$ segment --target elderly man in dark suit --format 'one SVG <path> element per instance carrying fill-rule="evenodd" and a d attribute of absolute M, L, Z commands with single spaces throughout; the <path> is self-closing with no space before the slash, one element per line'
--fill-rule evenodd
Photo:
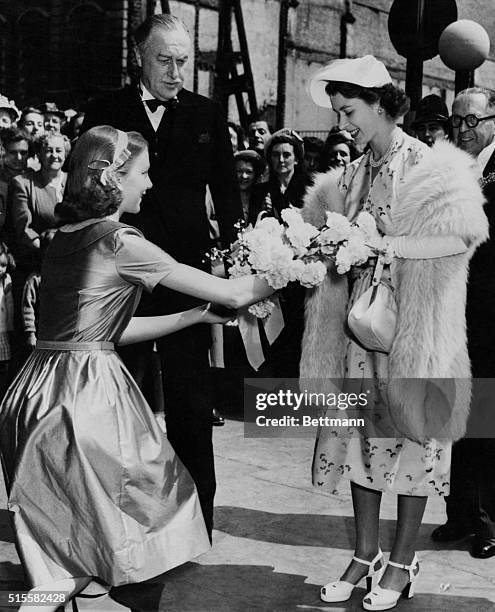
<path fill-rule="evenodd" d="M 472 155 L 479 167 L 484 194 L 486 198 L 485 211 L 489 221 L 490 231 L 489 239 L 479 247 L 470 262 L 468 282 L 466 316 L 469 354 L 472 366 L 473 386 L 473 395 L 470 418 L 466 437 L 454 444 L 452 454 L 450 495 L 447 499 L 447 523 L 435 529 L 432 534 L 433 539 L 440 542 L 452 541 L 473 534 L 471 542 L 471 555 L 477 558 L 495 557 L 495 335 L 493 321 L 495 314 L 495 284 L 493 270 L 495 254 L 495 96 L 492 92 L 478 88 L 470 88 L 459 93 L 454 101 L 451 120 L 454 140 L 459 147 Z"/>
<path fill-rule="evenodd" d="M 87 108 L 83 131 L 97 125 L 108 124 L 125 131 L 139 131 L 149 142 L 151 164 L 150 175 L 154 187 L 146 195 L 139 214 L 125 220 L 143 231 L 145 236 L 181 262 L 207 270 L 204 254 L 211 247 L 204 195 L 208 186 L 212 195 L 222 243 L 226 246 L 235 238 L 234 224 L 242 214 L 228 129 L 219 105 L 206 98 L 183 89 L 184 70 L 189 58 L 191 43 L 186 27 L 178 18 L 170 15 L 155 15 L 143 23 L 135 32 L 136 56 L 142 73 L 139 86 L 124 89 L 95 102 Z M 210 338 L 209 326 L 196 326 L 171 335 L 157 343 L 162 366 L 168 438 L 196 482 L 206 523 L 211 535 L 213 521 L 213 502 L 215 487 L 212 441 L 212 393 L 208 357 Z M 190 308 L 197 303 L 189 297 L 159 287 L 153 292 L 152 300 L 141 304 L 138 315 L 164 314 Z M 131 360 L 129 366 L 139 382 L 140 366 Z M 143 355 L 142 351 L 133 355 L 139 362 Z"/>

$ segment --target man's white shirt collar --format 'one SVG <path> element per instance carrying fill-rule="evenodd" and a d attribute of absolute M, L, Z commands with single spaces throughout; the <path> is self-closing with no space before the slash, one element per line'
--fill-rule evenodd
<path fill-rule="evenodd" d="M 155 99 L 155 98 L 147 89 L 141 81 L 140 84 L 140 93 L 141 99 L 149 120 L 155 132 L 157 131 L 163 116 L 165 110 L 163 106 L 158 106 L 156 110 L 152 113 L 151 111 L 146 103 L 146 100 Z"/>
<path fill-rule="evenodd" d="M 142 82 L 139 83 L 141 99 L 144 101 L 147 100 L 154 99 L 154 97 L 147 89 Z"/>

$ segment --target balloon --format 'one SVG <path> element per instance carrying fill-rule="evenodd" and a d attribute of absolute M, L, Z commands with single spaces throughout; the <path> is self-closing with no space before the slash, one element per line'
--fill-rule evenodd
<path fill-rule="evenodd" d="M 439 44 L 439 52 L 442 60 L 450 69 L 458 71 L 463 70 L 470 71 L 474 70 L 482 64 L 488 56 L 490 48 L 490 41 L 488 33 L 482 25 L 470 20 L 458 20 L 445 28 L 440 37 Z"/>

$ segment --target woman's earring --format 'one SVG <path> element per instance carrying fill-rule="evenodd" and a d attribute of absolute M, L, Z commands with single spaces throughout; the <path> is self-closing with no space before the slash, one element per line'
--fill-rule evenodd
<path fill-rule="evenodd" d="M 380 106 L 378 109 L 378 114 L 382 114 L 383 112 L 383 110 Z"/>

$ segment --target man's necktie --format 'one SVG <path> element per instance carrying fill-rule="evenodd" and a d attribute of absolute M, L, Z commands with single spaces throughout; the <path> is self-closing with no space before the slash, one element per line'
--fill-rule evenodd
<path fill-rule="evenodd" d="M 178 99 L 175 97 L 169 100 L 165 101 L 155 99 L 151 99 L 145 100 L 145 103 L 149 109 L 151 113 L 155 113 L 159 106 L 163 106 L 166 111 L 172 110 L 176 107 L 178 103 Z"/>

